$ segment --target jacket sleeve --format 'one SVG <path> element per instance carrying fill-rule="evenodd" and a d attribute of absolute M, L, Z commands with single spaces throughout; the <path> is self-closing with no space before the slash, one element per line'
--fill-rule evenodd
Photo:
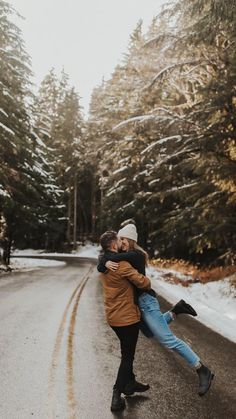
<path fill-rule="evenodd" d="M 103 273 L 107 272 L 107 269 L 105 265 L 107 261 L 107 260 L 104 254 L 100 254 L 98 258 L 98 262 L 97 267 L 98 272 Z"/>
<path fill-rule="evenodd" d="M 122 277 L 128 280 L 134 284 L 137 288 L 145 289 L 149 290 L 151 287 L 151 283 L 149 278 L 141 274 L 130 265 L 129 263 L 125 262 L 121 262 L 120 265 L 120 273 Z"/>
<path fill-rule="evenodd" d="M 112 255 L 111 254 L 110 260 L 114 261 L 115 262 L 126 261 L 130 263 L 132 262 L 134 255 L 135 257 L 135 252 L 129 251 L 131 252 L 127 252 L 115 253 Z M 137 252 L 136 255 L 137 257 Z"/>
<path fill-rule="evenodd" d="M 130 263 L 133 267 L 133 264 L 135 264 L 136 259 L 139 257 L 137 253 L 138 252 L 134 252 L 130 251 L 132 252 L 114 253 L 112 255 L 112 253 L 108 256 L 104 253 L 99 256 L 98 261 L 97 268 L 98 272 L 104 273 L 108 271 L 108 270 L 105 265 L 107 261 L 110 261 L 118 263 L 121 261 L 126 261 Z"/>

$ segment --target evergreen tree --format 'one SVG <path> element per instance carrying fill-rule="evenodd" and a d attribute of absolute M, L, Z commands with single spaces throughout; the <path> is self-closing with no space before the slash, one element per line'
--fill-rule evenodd
<path fill-rule="evenodd" d="M 0 128 L 1 132 L 0 155 L 1 162 L 0 171 L 1 197 L 0 196 L 1 214 L 5 221 L 4 233 L 1 240 L 4 251 L 4 261 L 9 263 L 11 245 L 24 238 L 36 224 L 40 223 L 39 216 L 38 203 L 41 197 L 47 195 L 47 190 L 45 182 L 48 174 L 42 170 L 41 161 L 44 155 L 40 152 L 38 153 L 41 142 L 34 130 L 32 114 L 32 97 L 30 79 L 31 75 L 30 62 L 27 53 L 25 52 L 20 30 L 11 22 L 11 15 L 16 12 L 6 1 L 0 1 L 0 9 L 1 23 L 0 30 L 1 70 L 0 75 L 1 87 L 1 121 Z"/>
<path fill-rule="evenodd" d="M 103 118 L 99 117 L 102 107 L 98 105 L 94 115 L 98 130 L 103 126 L 103 151 L 100 167 L 106 168 L 106 187 L 103 191 L 103 213 L 108 227 L 118 225 L 124 218 L 135 217 L 145 245 L 147 230 L 154 246 L 164 255 L 191 258 L 196 261 L 232 261 L 235 253 L 235 224 L 232 215 L 235 210 L 235 142 L 235 48 L 235 12 L 229 12 L 220 1 L 194 2 L 179 1 L 165 9 L 152 23 L 146 35 L 142 35 L 140 23 L 135 30 L 123 65 L 117 68 L 103 90 Z M 235 2 L 231 7 L 235 11 Z M 202 28 L 203 23 L 205 29 L 203 35 Z M 221 5 L 224 10 L 221 16 Z M 210 30 L 214 23 L 214 31 Z"/>

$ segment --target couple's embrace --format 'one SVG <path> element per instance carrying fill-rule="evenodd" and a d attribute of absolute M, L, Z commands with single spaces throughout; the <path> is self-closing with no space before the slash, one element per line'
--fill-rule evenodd
<path fill-rule="evenodd" d="M 133 362 L 140 328 L 147 337 L 154 337 L 164 346 L 176 352 L 184 358 L 188 364 L 196 370 L 199 378 L 199 395 L 203 396 L 209 389 L 214 375 L 201 361 L 199 357 L 185 342 L 174 335 L 168 325 L 173 320 L 182 313 L 196 316 L 197 314 L 193 308 L 183 300 L 179 301 L 171 310 L 163 314 L 160 309 L 158 299 L 151 287 L 150 279 L 145 276 L 145 268 L 147 264 L 147 254 L 137 243 L 138 237 L 136 227 L 133 223 L 128 222 L 123 224 L 119 232 L 107 231 L 101 237 L 100 242 L 103 252 L 100 256 L 97 270 L 102 273 L 101 278 L 103 286 L 105 310 L 107 321 L 116 334 L 120 342 L 121 354 L 121 361 L 113 391 L 111 406 L 111 411 L 117 411 L 125 408 L 125 399 L 120 395 L 131 395 L 137 392 L 143 392 L 149 390 L 149 385 L 137 381 L 133 372 Z"/>

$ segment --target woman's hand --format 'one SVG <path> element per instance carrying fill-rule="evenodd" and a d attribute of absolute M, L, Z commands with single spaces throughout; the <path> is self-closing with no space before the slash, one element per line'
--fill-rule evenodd
<path fill-rule="evenodd" d="M 119 264 L 115 262 L 109 261 L 107 261 L 105 265 L 107 269 L 108 269 L 112 271 L 116 271 L 118 268 Z"/>

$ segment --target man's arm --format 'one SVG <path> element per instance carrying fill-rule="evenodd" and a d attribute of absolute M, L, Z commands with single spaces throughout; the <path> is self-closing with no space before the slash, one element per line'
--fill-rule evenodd
<path fill-rule="evenodd" d="M 145 276 L 141 274 L 136 270 L 127 262 L 120 262 L 120 273 L 122 277 L 127 279 L 131 282 L 138 288 L 145 289 L 149 290 L 151 287 L 151 283 L 148 277 Z"/>

